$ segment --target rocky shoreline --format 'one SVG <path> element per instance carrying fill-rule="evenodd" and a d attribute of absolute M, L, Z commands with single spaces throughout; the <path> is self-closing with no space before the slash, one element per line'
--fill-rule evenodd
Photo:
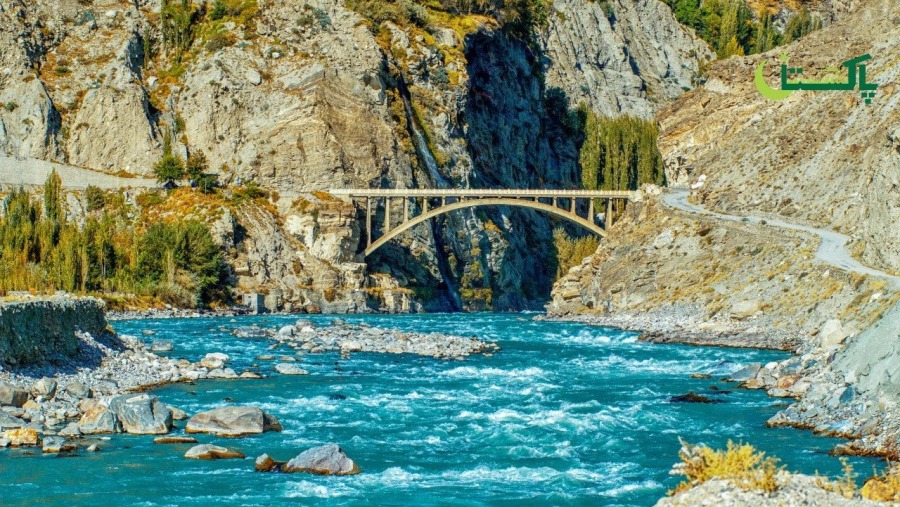
<path fill-rule="evenodd" d="M 196 362 L 160 356 L 155 353 L 172 351 L 173 343 L 147 336 L 148 343 L 134 336 L 118 335 L 110 331 L 99 332 L 97 337 L 88 332 L 74 331 L 78 353 L 67 356 L 57 354 L 49 361 L 34 365 L 0 367 L 0 447 L 31 447 L 43 444 L 45 452 L 65 452 L 75 450 L 79 441 L 97 435 L 120 433 L 167 435 L 174 429 L 173 420 L 187 419 L 188 415 L 145 391 L 165 384 L 210 379 L 257 379 L 263 376 L 255 371 L 247 370 L 240 373 L 227 366 L 230 357 L 213 351 Z M 289 356 L 264 356 L 256 359 L 278 361 L 273 371 L 286 375 L 308 374 L 297 362 L 302 355 L 336 351 L 345 357 L 354 352 L 407 353 L 447 360 L 460 360 L 472 354 L 490 355 L 500 349 L 497 345 L 471 337 L 452 336 L 439 333 L 411 333 L 362 325 L 351 325 L 337 318 L 330 326 L 316 327 L 311 321 L 301 320 L 276 330 L 252 326 L 233 329 L 233 333 L 237 339 L 261 338 L 273 341 L 272 350 L 284 345 L 302 353 Z M 168 313 L 147 312 L 145 318 L 184 317 L 181 312 L 173 311 Z M 205 456 L 216 453 L 206 449 L 198 453 Z"/>
<path fill-rule="evenodd" d="M 726 319 L 716 320 L 701 319 L 697 317 L 701 313 L 686 308 L 671 305 L 658 308 L 655 312 L 637 314 L 619 313 L 608 315 L 586 314 L 558 316 L 541 316 L 536 318 L 542 320 L 580 323 L 614 328 L 641 333 L 637 339 L 652 343 L 677 343 L 690 345 L 796 351 L 802 341 L 795 337 L 776 330 L 766 329 L 751 325 L 737 324 Z"/>

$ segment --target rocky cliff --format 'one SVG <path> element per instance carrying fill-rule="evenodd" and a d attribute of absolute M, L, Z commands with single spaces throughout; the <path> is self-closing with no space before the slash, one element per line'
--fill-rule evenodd
<path fill-rule="evenodd" d="M 342 233 L 321 243 L 337 247 L 341 254 L 310 246 L 308 230 L 328 231 L 311 210 L 292 205 L 299 199 L 316 202 L 313 192 L 339 187 L 481 186 L 486 187 L 577 186 L 579 133 L 571 128 L 571 112 L 581 102 L 601 114 L 647 116 L 690 86 L 709 50 L 676 22 L 669 9 L 657 0 L 597 2 L 572 0 L 554 2 L 545 25 L 526 36 L 512 36 L 491 16 L 465 16 L 427 8 L 428 26 L 366 17 L 339 0 L 244 2 L 248 9 L 213 20 L 205 2 L 195 2 L 199 12 L 191 46 L 176 59 L 160 30 L 160 0 L 64 0 L 56 2 L 0 0 L 0 103 L 0 151 L 11 157 L 51 160 L 118 175 L 148 175 L 168 139 L 175 154 L 203 153 L 226 186 L 256 182 L 275 193 L 276 214 L 240 216 L 254 244 L 277 244 L 242 276 L 248 288 L 277 288 L 302 305 L 306 287 L 334 282 L 330 274 L 317 283 L 303 284 L 318 273 L 312 256 L 333 267 L 341 290 L 367 290 L 376 307 L 415 308 L 410 296 L 435 309 L 474 308 L 514 309 L 540 306 L 553 282 L 545 266 L 552 263 L 551 221 L 530 211 L 494 210 L 463 211 L 422 226 L 368 260 L 368 278 L 359 276 L 358 232 Z M 385 287 L 400 300 L 394 306 L 378 300 Z M 288 249 L 309 261 L 273 260 Z M 345 307 L 358 308 L 364 302 L 349 295 Z"/>

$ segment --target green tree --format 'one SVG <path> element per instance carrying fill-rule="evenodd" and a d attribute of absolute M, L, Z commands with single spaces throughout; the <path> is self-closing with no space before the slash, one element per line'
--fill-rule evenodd
<path fill-rule="evenodd" d="M 153 166 L 153 171 L 160 183 L 173 182 L 183 178 L 185 170 L 184 164 L 181 159 L 171 153 L 167 153 Z"/>
<path fill-rule="evenodd" d="M 182 53 L 188 50 L 193 42 L 194 34 L 194 17 L 197 12 L 191 0 L 162 0 L 160 15 L 160 25 L 162 36 L 162 42 L 166 49 L 174 53 L 176 61 L 180 61 Z"/>
<path fill-rule="evenodd" d="M 86 189 L 85 194 L 86 204 L 87 202 L 86 208 L 88 212 L 91 212 L 101 210 L 106 206 L 106 196 L 103 190 L 90 184 Z"/>
<path fill-rule="evenodd" d="M 760 10 L 757 18 L 759 21 L 757 25 L 755 37 L 751 53 L 760 53 L 767 52 L 780 44 L 780 36 L 773 24 L 773 19 L 771 14 L 764 8 Z"/>
<path fill-rule="evenodd" d="M 228 10 L 226 4 L 221 0 L 216 0 L 209 14 L 210 20 L 219 20 L 223 18 L 228 14 Z"/>
<path fill-rule="evenodd" d="M 58 222 L 62 221 L 63 217 L 62 197 L 61 196 L 62 184 L 61 179 L 54 168 L 44 184 L 44 202 L 45 216 L 50 220 Z"/>
<path fill-rule="evenodd" d="M 822 20 L 817 16 L 811 15 L 807 9 L 803 9 L 791 16 L 787 21 L 784 29 L 783 38 L 783 43 L 788 43 L 796 40 L 822 27 Z"/>

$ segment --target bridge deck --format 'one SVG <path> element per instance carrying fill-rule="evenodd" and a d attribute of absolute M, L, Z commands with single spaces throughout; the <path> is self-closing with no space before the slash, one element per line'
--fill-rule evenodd
<path fill-rule="evenodd" d="M 632 191 L 557 190 L 511 189 L 333 189 L 329 191 L 333 196 L 354 197 L 462 197 L 479 198 L 494 197 L 539 198 L 557 197 L 568 198 L 572 197 L 583 198 L 610 199 L 634 199 L 637 193 Z"/>

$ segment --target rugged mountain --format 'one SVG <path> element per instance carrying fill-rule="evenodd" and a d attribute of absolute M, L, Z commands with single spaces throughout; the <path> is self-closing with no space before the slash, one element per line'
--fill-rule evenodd
<path fill-rule="evenodd" d="M 900 50 L 900 6 L 895 2 L 868 1 L 852 15 L 823 30 L 764 55 L 723 61 L 709 70 L 705 85 L 677 100 L 660 113 L 660 146 L 669 163 L 670 182 L 689 183 L 705 174 L 706 180 L 698 192 L 698 200 L 718 210 L 771 216 L 822 227 L 833 227 L 853 237 L 861 259 L 876 267 L 894 269 L 900 264 L 900 230 L 895 225 L 900 214 L 900 173 L 900 142 L 897 80 L 900 70 L 896 60 Z M 870 105 L 863 104 L 859 94 L 835 92 L 799 92 L 780 102 L 769 101 L 759 94 L 753 84 L 753 71 L 763 60 L 767 60 L 766 79 L 774 85 L 778 79 L 777 57 L 782 53 L 788 54 L 790 66 L 804 68 L 804 78 L 824 77 L 822 70 L 867 52 L 873 56 L 867 63 L 867 80 L 880 85 Z"/>
<path fill-rule="evenodd" d="M 238 210 L 236 220 L 255 244 L 283 245 L 270 254 L 250 245 L 248 253 L 255 260 L 240 268 L 243 289 L 280 288 L 288 300 L 303 300 L 301 286 L 321 291 L 335 282 L 299 257 L 316 257 L 339 273 L 339 289 L 381 294 L 384 287 L 407 287 L 397 308 L 410 308 L 409 295 L 435 309 L 472 308 L 514 309 L 539 306 L 550 291 L 553 254 L 550 238 L 554 223 L 540 214 L 503 209 L 460 212 L 423 226 L 368 259 L 370 278 L 356 276 L 360 262 L 357 224 L 345 236 L 323 222 L 320 208 L 294 204 L 328 202 L 312 192 L 351 186 L 575 187 L 578 183 L 579 131 L 572 123 L 574 108 L 582 102 L 601 114 L 647 116 L 690 86 L 709 50 L 676 22 L 667 6 L 656 0 L 595 2 L 584 0 L 554 1 L 545 25 L 535 26 L 533 34 L 512 34 L 490 16 L 453 14 L 429 9 L 427 26 L 402 19 L 386 20 L 352 10 L 341 0 L 226 2 L 237 7 L 214 20 L 209 14 L 213 2 L 199 2 L 193 44 L 176 53 L 161 30 L 161 0 L 74 0 L 48 1 L 0 0 L 0 103 L 0 150 L 10 157 L 49 160 L 117 175 L 148 175 L 168 143 L 177 155 L 204 154 L 211 168 L 228 187 L 254 182 L 271 191 L 275 212 L 266 217 Z M 340 261 L 309 246 L 326 231 L 336 231 L 325 243 L 339 245 Z"/>
<path fill-rule="evenodd" d="M 891 415 L 897 402 L 896 355 L 898 287 L 889 276 L 844 272 L 845 261 L 822 261 L 818 237 L 781 226 L 785 221 L 849 235 L 849 251 L 862 263 L 896 275 L 900 204 L 900 145 L 898 141 L 900 52 L 900 4 L 885 0 L 867 0 L 826 27 L 791 44 L 762 55 L 732 58 L 712 64 L 701 85 L 659 111 L 660 143 L 670 183 L 691 186 L 690 199 L 697 206 L 728 215 L 762 217 L 753 223 L 672 209 L 673 199 L 649 196 L 645 203 L 633 206 L 594 255 L 565 275 L 556 286 L 550 314 L 648 330 L 648 339 L 784 347 L 799 351 L 801 356 L 751 375 L 747 385 L 800 399 L 769 422 L 862 439 L 840 452 L 891 453 L 900 425 Z M 867 52 L 867 82 L 879 84 L 874 99 L 867 105 L 857 91 L 799 91 L 778 102 L 763 98 L 754 85 L 754 70 L 766 59 L 764 78 L 774 85 L 778 80 L 777 59 L 784 52 L 791 67 L 801 67 L 805 79 L 826 79 L 825 69 Z M 846 67 L 837 76 L 846 80 Z"/>
<path fill-rule="evenodd" d="M 895 139 L 899 110 L 896 85 L 900 11 L 894 2 L 870 0 L 832 25 L 767 54 L 715 62 L 704 77 L 704 84 L 680 97 L 659 112 L 661 150 L 666 160 L 667 178 L 671 185 L 693 185 L 692 200 L 710 209 L 739 216 L 750 215 L 833 229 L 852 237 L 851 249 L 865 263 L 889 270 L 897 266 L 897 215 L 900 204 L 900 146 Z M 860 333 L 882 309 L 880 304 L 866 310 L 872 296 L 883 288 L 885 282 L 855 280 L 849 293 L 837 286 L 822 290 L 844 277 L 826 265 L 809 264 L 816 239 L 788 232 L 785 238 L 776 229 L 724 224 L 718 220 L 674 212 L 653 201 L 629 217 L 642 222 L 625 222 L 595 255 L 558 284 L 552 308 L 562 314 L 658 311 L 661 303 L 680 308 L 693 324 L 721 317 L 722 310 L 754 298 L 766 303 L 765 327 L 801 337 L 817 331 L 828 318 L 841 317 L 850 334 Z M 856 92 L 797 92 L 781 102 L 762 98 L 753 83 L 754 70 L 764 59 L 774 63 L 781 52 L 790 56 L 790 65 L 805 68 L 805 75 L 868 52 L 868 81 L 879 83 L 876 98 L 867 106 Z M 818 281 L 803 289 L 813 271 L 829 272 L 830 282 Z M 770 62 L 765 79 L 777 83 L 777 66 Z M 796 312 L 799 304 L 804 318 L 776 317 L 781 312 Z M 785 249 L 774 257 L 763 255 L 767 248 Z M 764 233 L 764 242 L 738 245 Z M 625 272 L 612 272 L 612 266 L 634 265 Z M 871 317 L 848 317 L 858 311 Z"/>

